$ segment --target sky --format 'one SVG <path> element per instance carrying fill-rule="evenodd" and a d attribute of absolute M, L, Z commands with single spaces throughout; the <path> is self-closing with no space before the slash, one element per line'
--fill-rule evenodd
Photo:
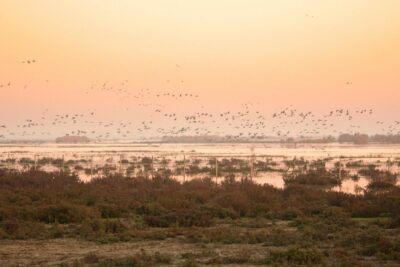
<path fill-rule="evenodd" d="M 200 1 L 168 0 L 121 0 L 117 1 L 95 0 L 1 0 L 0 8 L 0 87 L 0 123 L 8 126 L 5 136 L 12 132 L 16 138 L 23 134 L 17 127 L 28 120 L 35 121 L 44 116 L 43 126 L 26 136 L 40 136 L 44 131 L 50 137 L 66 133 L 68 124 L 54 126 L 45 124 L 57 114 L 76 113 L 88 115 L 94 112 L 93 120 L 131 122 L 134 128 L 145 120 L 151 120 L 161 128 L 172 124 L 154 114 L 155 109 L 182 115 L 203 111 L 215 113 L 243 110 L 243 105 L 250 105 L 270 120 L 273 113 L 289 107 L 321 114 L 340 108 L 352 110 L 363 109 L 374 109 L 374 119 L 359 119 L 360 130 L 379 133 L 381 126 L 375 122 L 381 119 L 389 124 L 400 116 L 400 77 L 400 0 L 328 0 L 324 1 L 298 0 L 267 1 L 263 0 L 206 0 Z M 160 96 L 167 93 L 193 95 L 177 99 Z M 338 121 L 337 127 L 344 132 L 350 126 Z M 129 135 L 151 135 L 155 132 L 133 132 Z M 84 127 L 83 118 L 76 127 Z M 230 131 L 222 125 L 224 132 Z"/>

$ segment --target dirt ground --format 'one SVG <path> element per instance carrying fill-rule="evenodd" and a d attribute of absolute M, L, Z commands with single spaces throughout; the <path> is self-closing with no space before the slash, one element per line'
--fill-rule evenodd
<path fill-rule="evenodd" d="M 187 253 L 202 255 L 205 259 L 209 253 L 217 253 L 222 256 L 236 255 L 245 251 L 251 251 L 252 254 L 264 253 L 266 248 L 259 245 L 232 245 L 214 244 L 205 246 L 203 245 L 182 243 L 176 240 L 152 241 L 124 242 L 105 244 L 101 244 L 94 242 L 90 242 L 71 239 L 55 239 L 53 240 L 26 240 L 22 241 L 8 240 L 0 240 L 0 266 L 59 266 L 63 263 L 71 263 L 75 260 L 80 260 L 90 253 L 94 253 L 99 256 L 112 258 L 129 256 L 144 250 L 149 253 L 161 252 L 171 255 L 173 259 L 171 266 L 180 266 L 184 261 L 182 255 Z"/>

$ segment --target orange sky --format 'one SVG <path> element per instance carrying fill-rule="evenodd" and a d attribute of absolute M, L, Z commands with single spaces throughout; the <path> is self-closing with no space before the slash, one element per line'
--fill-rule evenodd
<path fill-rule="evenodd" d="M 110 119 L 114 116 L 133 117 L 140 100 L 126 99 L 101 93 L 86 92 L 90 86 L 106 83 L 117 85 L 128 79 L 126 88 L 134 93 L 147 87 L 154 92 L 169 91 L 200 94 L 199 100 L 176 103 L 160 100 L 158 104 L 183 112 L 189 112 L 203 105 L 214 111 L 238 108 L 243 103 L 256 102 L 265 113 L 290 105 L 307 110 L 323 111 L 344 106 L 348 108 L 374 107 L 385 118 L 396 119 L 400 114 L 398 103 L 400 96 L 400 0 L 371 1 L 361 0 L 327 0 L 323 1 L 301 0 L 260 1 L 208 0 L 199 1 L 161 0 L 134 1 L 130 0 L 109 1 L 97 0 L 8 0 L 2 0 L 0 6 L 0 84 L 11 82 L 13 86 L 0 88 L 0 119 L 7 122 L 42 113 L 45 108 L 55 112 L 80 111 L 91 108 Z M 38 60 L 35 64 L 21 64 L 28 59 Z"/>

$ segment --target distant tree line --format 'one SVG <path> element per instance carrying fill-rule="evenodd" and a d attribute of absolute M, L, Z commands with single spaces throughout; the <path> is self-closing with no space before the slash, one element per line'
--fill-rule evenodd
<path fill-rule="evenodd" d="M 341 134 L 338 138 L 338 142 L 341 143 L 346 143 L 363 144 L 368 144 L 370 140 L 369 136 L 366 134 L 361 134 L 358 133 L 354 134 Z"/>
<path fill-rule="evenodd" d="M 338 142 L 343 143 L 365 144 L 372 143 L 392 143 L 390 144 L 400 143 L 400 136 L 399 134 L 395 135 L 382 135 L 380 134 L 368 136 L 367 134 L 362 134 L 356 133 L 358 134 L 343 134 L 338 137 Z"/>
<path fill-rule="evenodd" d="M 297 139 L 290 137 L 284 140 L 279 141 L 282 143 L 333 143 L 337 142 L 342 143 L 365 144 L 372 143 L 400 144 L 400 134 L 394 135 L 381 135 L 383 134 L 369 135 L 360 133 L 350 134 L 346 133 L 340 135 L 336 138 L 330 135 L 330 136 L 319 138 L 307 138 L 303 137 L 299 139 Z"/>

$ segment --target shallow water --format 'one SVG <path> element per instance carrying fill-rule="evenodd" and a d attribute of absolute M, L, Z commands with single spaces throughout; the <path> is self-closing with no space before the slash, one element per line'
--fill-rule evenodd
<path fill-rule="evenodd" d="M 114 172 L 126 172 L 126 166 L 120 163 L 122 159 L 133 159 L 145 157 L 152 157 L 159 161 L 164 158 L 173 161 L 186 159 L 191 161 L 202 158 L 203 163 L 215 158 L 219 160 L 226 158 L 241 158 L 247 161 L 264 161 L 271 160 L 277 163 L 276 169 L 281 169 L 285 168 L 283 161 L 295 158 L 303 158 L 307 160 L 328 159 L 326 166 L 330 170 L 339 159 L 342 164 L 361 160 L 363 164 L 375 164 L 381 168 L 397 173 L 399 168 L 398 163 L 388 167 L 386 161 L 400 161 L 400 145 L 369 145 L 361 146 L 342 144 L 305 144 L 288 146 L 277 144 L 266 144 L 262 143 L 250 144 L 153 144 L 103 143 L 101 144 L 80 144 L 76 145 L 56 144 L 24 145 L 26 144 L 0 145 L 0 160 L 13 159 L 18 160 L 22 158 L 38 159 L 46 157 L 55 158 L 62 158 L 66 161 L 85 159 L 87 163 L 80 163 L 82 167 L 94 169 L 104 167 L 105 165 L 114 166 Z M 252 178 L 255 182 L 262 184 L 269 184 L 279 188 L 284 188 L 283 171 L 255 172 Z M 368 185 L 368 178 L 362 177 L 356 181 L 349 179 L 344 180 L 341 186 L 333 188 L 333 190 L 355 194 Z M 83 181 L 88 181 L 98 173 L 87 174 L 83 171 L 75 171 Z M 180 181 L 203 177 L 206 175 L 198 175 L 192 176 L 174 175 L 174 178 Z M 19 164 L 3 163 L 3 167 L 22 169 L 25 167 Z M 57 171 L 57 167 L 50 165 L 40 167 L 46 171 Z M 351 173 L 357 173 L 357 168 L 346 168 Z M 156 163 L 152 166 L 156 169 L 161 165 Z M 133 175 L 138 174 L 141 170 L 135 170 Z M 222 176 L 216 180 L 221 181 Z M 168 168 L 172 167 L 170 162 Z"/>
<path fill-rule="evenodd" d="M 120 153 L 125 154 L 134 153 L 165 154 L 180 154 L 215 155 L 222 156 L 226 155 L 243 156 L 255 154 L 261 156 L 273 156 L 314 158 L 331 157 L 400 157 L 400 145 L 367 145 L 361 146 L 345 144 L 302 144 L 295 147 L 286 145 L 257 143 L 249 144 L 140 144 L 118 143 L 100 144 L 46 144 L 34 145 L 16 144 L 10 145 L 4 144 L 0 145 L 0 154 L 8 153 L 55 154 L 67 154 L 76 153 L 80 154 L 105 153 Z"/>

